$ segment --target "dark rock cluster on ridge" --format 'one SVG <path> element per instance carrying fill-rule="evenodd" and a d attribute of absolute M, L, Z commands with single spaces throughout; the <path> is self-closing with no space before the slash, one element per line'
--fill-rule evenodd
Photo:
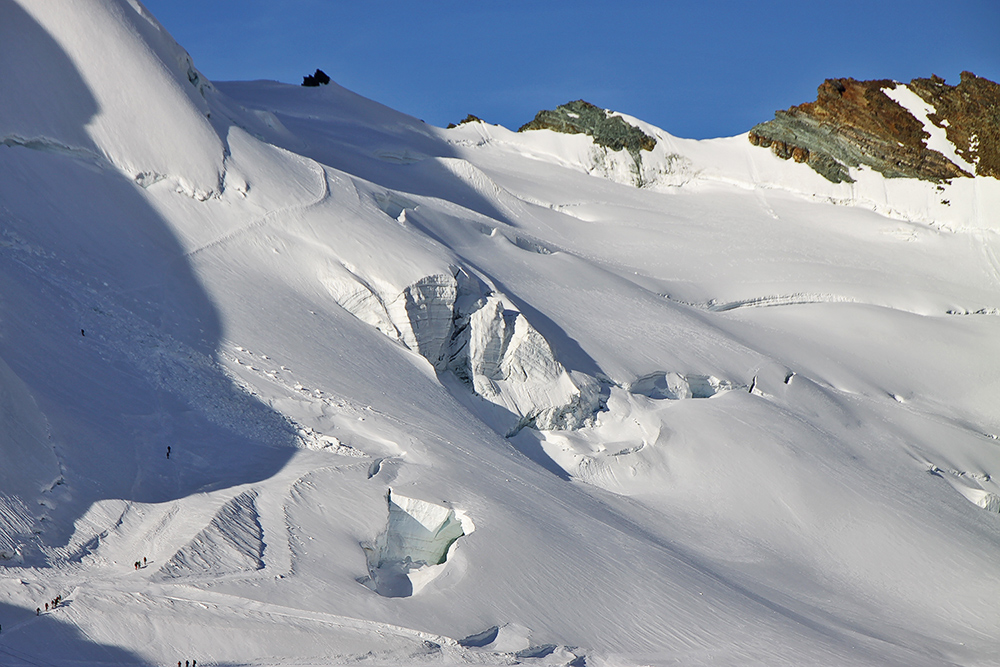
<path fill-rule="evenodd" d="M 457 124 L 453 123 L 449 123 L 446 129 L 452 129 L 457 127 L 461 125 L 473 122 L 484 123 L 482 119 L 470 113 L 466 118 L 462 120 Z"/>
<path fill-rule="evenodd" d="M 307 87 L 317 87 L 320 85 L 325 85 L 329 84 L 331 80 L 329 76 L 320 69 L 317 69 L 314 74 L 304 76 L 302 86 Z"/>
<path fill-rule="evenodd" d="M 583 100 L 577 100 L 559 106 L 554 110 L 543 110 L 538 112 L 533 120 L 519 128 L 519 132 L 542 129 L 546 129 L 569 134 L 585 134 L 591 137 L 596 144 L 618 151 L 624 149 L 638 159 L 641 150 L 651 151 L 657 141 L 637 127 L 629 124 L 619 116 L 612 116 L 605 110 Z"/>
<path fill-rule="evenodd" d="M 832 182 L 853 182 L 847 169 L 864 165 L 890 177 L 917 178 L 937 182 L 973 175 L 938 152 L 927 147 L 928 134 L 920 121 L 882 91 L 900 85 L 890 80 L 859 81 L 847 79 L 827 79 L 819 88 L 817 100 L 775 113 L 775 119 L 755 126 L 747 136 L 752 144 L 770 149 L 780 157 L 805 163 Z M 942 129 L 960 157 L 976 166 L 975 175 L 1000 177 L 1000 85 L 964 71 L 958 86 L 949 86 L 939 77 L 913 80 L 907 87 L 936 110 L 928 119 Z"/>
<path fill-rule="evenodd" d="M 628 123 L 622 118 L 583 100 L 577 100 L 559 106 L 554 110 L 543 110 L 538 112 L 533 120 L 519 128 L 518 132 L 545 129 L 568 134 L 584 134 L 590 137 L 595 144 L 616 151 L 626 149 L 632 158 L 635 183 L 638 187 L 643 187 L 644 183 L 641 151 L 652 151 L 656 144 L 656 139 L 646 134 L 639 128 Z"/>

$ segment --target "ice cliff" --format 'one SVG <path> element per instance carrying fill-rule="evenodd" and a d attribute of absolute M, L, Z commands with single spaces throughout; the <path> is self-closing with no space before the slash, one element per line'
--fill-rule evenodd
<path fill-rule="evenodd" d="M 549 343 L 505 296 L 462 268 L 455 268 L 453 273 L 430 275 L 416 281 L 397 294 L 385 294 L 374 282 L 348 272 L 326 281 L 328 290 L 341 306 L 362 320 L 426 358 L 438 372 L 449 372 L 469 386 L 476 395 L 506 411 L 507 416 L 499 421 L 499 430 L 510 434 L 527 425 L 544 430 L 577 428 L 586 424 L 600 406 L 600 385 L 594 378 L 582 373 L 570 373 L 557 359 Z"/>

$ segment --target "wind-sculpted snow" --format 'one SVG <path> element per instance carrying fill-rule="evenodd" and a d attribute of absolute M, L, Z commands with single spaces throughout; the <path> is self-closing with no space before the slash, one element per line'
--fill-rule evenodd
<path fill-rule="evenodd" d="M 29 540 L 38 527 L 37 519 L 23 499 L 17 496 L 2 494 L 0 498 L 0 561 L 14 561 L 18 563 L 23 562 L 24 557 L 23 552 L 30 544 Z"/>
<path fill-rule="evenodd" d="M 176 552 L 158 572 L 158 576 L 163 579 L 172 579 L 194 576 L 214 576 L 259 570 L 265 566 L 262 559 L 264 550 L 263 535 L 255 503 L 257 493 L 251 490 L 237 496 L 223 506 L 208 525 L 188 544 Z"/>
<path fill-rule="evenodd" d="M 40 523 L 47 511 L 61 501 L 63 479 L 61 466 L 51 442 L 45 417 L 39 409 L 28 388 L 5 362 L 0 358 L 0 562 L 9 560 L 22 561 L 26 550 L 36 547 Z"/>
<path fill-rule="evenodd" d="M 943 478 L 968 501 L 981 508 L 994 513 L 1000 513 L 1000 486 L 995 482 L 990 474 L 984 473 L 977 473 L 939 467 L 932 464 L 928 469 L 931 475 Z"/>

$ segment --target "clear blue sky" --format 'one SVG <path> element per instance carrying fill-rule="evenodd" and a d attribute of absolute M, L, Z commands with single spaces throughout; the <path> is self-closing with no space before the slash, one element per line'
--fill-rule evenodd
<path fill-rule="evenodd" d="M 736 135 L 771 117 L 775 110 L 815 99 L 817 85 L 829 77 L 909 79 L 937 74 L 955 85 L 962 69 L 1000 82 L 1000 0 L 841 0 L 834 2 L 774 0 L 604 1 L 382 0 L 142 0 L 194 58 L 196 66 L 212 80 L 274 79 L 295 84 L 318 67 L 348 89 L 441 127 L 470 113 L 514 129 L 532 118 L 536 111 L 579 98 L 647 120 L 677 136 L 699 138 Z"/>

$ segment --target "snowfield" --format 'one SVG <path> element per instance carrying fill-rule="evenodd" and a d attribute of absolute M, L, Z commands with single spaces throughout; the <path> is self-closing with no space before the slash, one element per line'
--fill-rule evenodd
<path fill-rule="evenodd" d="M 1000 258 L 1000 181 L 979 177 L 938 184 L 851 170 L 855 184 L 837 184 L 739 138 L 682 140 L 630 116 L 621 117 L 658 140 L 638 169 L 630 154 L 595 145 L 588 137 L 470 123 L 446 131 L 331 85 L 311 89 L 266 81 L 210 83 L 138 0 L 19 0 L 0 4 L 0 434 L 0 665 L 175 665 L 280 667 L 342 664 L 638 667 L 642 665 L 987 665 L 1000 663 Z"/>

